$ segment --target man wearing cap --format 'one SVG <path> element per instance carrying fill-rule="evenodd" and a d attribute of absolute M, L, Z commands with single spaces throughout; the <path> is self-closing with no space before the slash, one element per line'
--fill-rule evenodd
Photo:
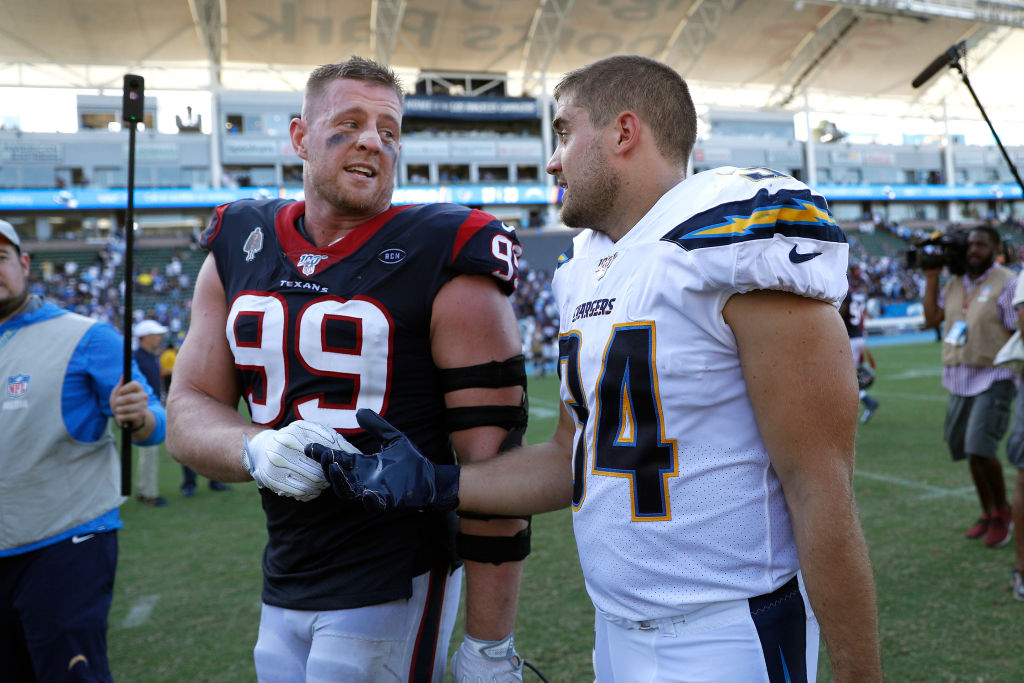
<path fill-rule="evenodd" d="M 152 388 L 163 398 L 160 358 L 164 346 L 163 339 L 169 329 L 153 319 L 147 319 L 138 323 L 134 329 L 134 335 L 137 341 L 137 346 L 133 353 L 133 357 Z M 159 445 L 139 446 L 136 485 L 136 499 L 140 502 L 157 508 L 167 505 L 167 499 L 159 495 L 158 470 Z"/>
<path fill-rule="evenodd" d="M 117 558 L 117 529 L 122 526 L 118 509 L 122 502 L 118 450 L 109 426 L 109 417 L 130 428 L 133 442 L 153 446 L 165 438 L 165 411 L 136 364 L 127 384 L 121 378 L 123 339 L 111 326 L 70 312 L 28 292 L 29 256 L 22 252 L 20 238 L 10 223 L 0 220 L 0 444 L 0 519 L 0 679 L 16 681 L 112 680 L 106 653 L 106 633 Z"/>

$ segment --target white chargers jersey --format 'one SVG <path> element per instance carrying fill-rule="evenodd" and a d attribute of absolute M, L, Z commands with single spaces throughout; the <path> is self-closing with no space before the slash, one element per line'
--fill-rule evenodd
<path fill-rule="evenodd" d="M 822 197 L 795 179 L 770 170 L 726 167 L 697 174 L 674 187 L 617 243 L 591 230 L 582 231 L 559 261 L 552 285 L 560 310 L 560 353 L 561 399 L 577 421 L 573 467 L 574 528 L 587 589 L 598 610 L 635 621 L 682 615 L 705 603 L 747 598 L 772 592 L 799 570 L 794 538 L 780 482 L 771 466 L 744 384 L 735 338 L 721 313 L 731 295 L 761 289 L 783 290 L 838 305 L 847 293 L 848 244 Z"/>

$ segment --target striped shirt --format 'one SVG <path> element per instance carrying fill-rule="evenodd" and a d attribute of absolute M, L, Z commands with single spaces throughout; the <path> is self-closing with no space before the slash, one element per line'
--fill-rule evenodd
<path fill-rule="evenodd" d="M 1002 380 L 1017 380 L 1017 374 L 1005 367 L 987 366 L 971 366 L 960 364 L 953 366 L 946 366 L 943 371 L 942 384 L 951 394 L 965 397 L 978 395 L 988 390 L 994 382 Z M 1002 324 L 1008 331 L 1015 331 L 1017 327 L 1017 315 L 1012 303 L 1018 278 L 1011 278 L 1004 286 L 998 298 L 998 308 Z M 995 266 L 995 263 L 986 272 L 974 280 L 965 274 L 963 279 L 966 296 L 970 296 L 975 287 L 985 279 Z M 939 308 L 945 308 L 945 287 L 939 293 L 938 302 Z"/>

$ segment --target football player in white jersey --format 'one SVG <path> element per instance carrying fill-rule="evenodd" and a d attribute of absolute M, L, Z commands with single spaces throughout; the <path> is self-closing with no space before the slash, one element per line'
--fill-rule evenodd
<path fill-rule="evenodd" d="M 320 459 L 337 496 L 359 498 L 368 509 L 444 508 L 503 515 L 545 512 L 571 506 L 585 583 L 596 608 L 594 662 L 597 681 L 815 681 L 820 631 L 837 681 L 881 681 L 874 581 L 852 491 L 858 389 L 850 347 L 837 307 L 845 295 L 848 246 L 821 196 L 788 176 L 766 169 L 720 168 L 685 178 L 695 135 L 695 111 L 685 83 L 673 69 L 639 56 L 614 56 L 569 72 L 555 89 L 557 146 L 547 166 L 562 188 L 562 220 L 583 229 L 559 263 L 552 285 L 560 310 L 561 418 L 551 441 L 518 449 L 478 465 L 436 466 L 416 455 L 410 441 L 368 410 L 357 416 L 365 430 L 379 437 L 382 449 L 369 457 L 312 445 L 305 452 Z"/>

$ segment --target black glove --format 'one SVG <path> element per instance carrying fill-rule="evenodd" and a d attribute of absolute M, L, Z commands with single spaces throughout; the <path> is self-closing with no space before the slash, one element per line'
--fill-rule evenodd
<path fill-rule="evenodd" d="M 423 456 L 406 436 L 373 411 L 361 408 L 356 415 L 359 426 L 378 441 L 378 450 L 372 454 L 350 453 L 314 443 L 305 446 L 305 455 L 319 461 L 335 495 L 344 500 L 358 500 L 368 512 L 387 512 L 405 510 L 451 510 L 458 506 L 459 466 L 436 465 Z"/>

